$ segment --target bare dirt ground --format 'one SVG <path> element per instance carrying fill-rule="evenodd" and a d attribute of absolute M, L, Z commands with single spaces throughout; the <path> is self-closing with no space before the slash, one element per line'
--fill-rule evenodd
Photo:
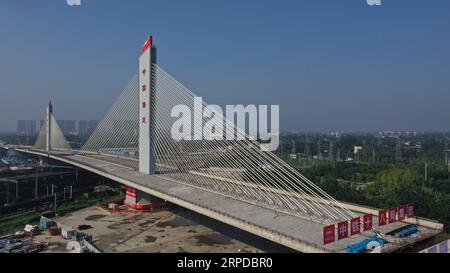
<path fill-rule="evenodd" d="M 237 230 L 233 228 L 202 216 L 179 208 L 146 213 L 133 213 L 113 214 L 106 210 L 93 207 L 89 207 L 55 219 L 61 224 L 75 228 L 83 224 L 92 226 L 92 228 L 82 231 L 93 236 L 93 244 L 104 252 L 131 252 L 136 253 L 143 252 L 147 253 L 158 252 L 174 253 L 187 252 L 237 253 L 242 252 L 258 253 L 269 251 L 286 251 L 260 238 L 254 238 L 250 235 Z M 63 239 L 59 236 L 50 236 L 46 231 L 36 237 L 37 240 L 56 243 L 60 245 L 44 252 L 64 252 L 68 241 Z"/>

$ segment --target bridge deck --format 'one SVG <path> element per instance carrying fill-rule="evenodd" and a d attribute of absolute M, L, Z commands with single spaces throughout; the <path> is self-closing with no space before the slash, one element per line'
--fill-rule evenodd
<path fill-rule="evenodd" d="M 304 252 L 343 252 L 349 244 L 360 242 L 373 234 L 369 232 L 354 236 L 349 239 L 339 241 L 333 244 L 323 245 L 322 224 L 254 205 L 173 181 L 162 176 L 150 176 L 142 174 L 130 168 L 93 158 L 79 155 L 50 155 L 51 158 L 74 165 L 151 194 L 210 217 L 297 250 Z M 419 226 L 420 231 L 416 236 L 403 239 L 396 239 L 390 236 L 385 237 L 391 242 L 385 249 L 391 251 L 442 232 L 441 230 L 427 227 Z M 404 222 L 398 222 L 379 228 L 380 232 L 387 233 L 410 223 Z M 45 153 L 34 151 L 25 151 L 37 155 L 46 156 Z M 352 210 L 358 214 L 362 215 L 364 210 Z M 374 222 L 378 221 L 375 216 Z"/>

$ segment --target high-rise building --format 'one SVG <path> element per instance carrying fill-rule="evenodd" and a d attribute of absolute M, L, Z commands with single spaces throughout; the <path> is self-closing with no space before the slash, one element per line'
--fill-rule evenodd
<path fill-rule="evenodd" d="M 95 130 L 97 127 L 97 121 L 95 120 L 91 120 L 87 122 L 87 132 L 88 134 L 92 134 Z"/>
<path fill-rule="evenodd" d="M 64 134 L 70 134 L 74 135 L 77 134 L 76 125 L 76 121 L 74 120 L 59 120 L 57 121 L 60 128 Z"/>
<path fill-rule="evenodd" d="M 24 120 L 18 120 L 17 123 L 17 133 L 20 134 L 25 134 L 26 128 L 26 121 Z"/>
<path fill-rule="evenodd" d="M 77 129 L 78 135 L 86 135 L 87 133 L 87 121 L 85 120 L 79 120 L 78 123 L 78 127 Z"/>
<path fill-rule="evenodd" d="M 19 135 L 23 135 L 30 136 L 35 135 L 37 131 L 36 130 L 36 121 L 34 120 L 18 120 L 17 123 L 17 132 Z"/>
<path fill-rule="evenodd" d="M 73 134 L 73 135 L 77 134 L 77 129 L 76 125 L 77 125 L 75 120 L 70 120 L 66 121 L 66 130 L 67 130 L 69 134 Z"/>

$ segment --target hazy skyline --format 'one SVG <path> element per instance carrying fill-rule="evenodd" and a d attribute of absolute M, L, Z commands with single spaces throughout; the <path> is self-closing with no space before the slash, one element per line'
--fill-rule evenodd
<path fill-rule="evenodd" d="M 83 0 L 80 7 L 69 7 L 64 0 L 45 0 L 41 1 L 8 0 L 0 2 L 0 131 L 16 129 L 16 121 L 20 119 L 42 120 L 49 98 L 54 102 L 57 119 L 100 120 L 112 104 L 136 70 L 140 46 L 151 33 L 158 48 L 158 64 L 210 104 L 280 104 L 280 129 L 295 131 L 329 131 L 424 130 L 429 131 L 450 130 L 450 2 L 438 0 L 382 1 L 382 5 L 377 7 L 368 6 L 365 0 L 330 1 L 326 0 L 292 1 L 209 1 L 205 0 L 179 1 L 110 0 L 106 1 Z"/>

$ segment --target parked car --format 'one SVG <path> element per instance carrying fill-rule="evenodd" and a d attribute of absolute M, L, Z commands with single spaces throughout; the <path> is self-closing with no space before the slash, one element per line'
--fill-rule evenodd
<path fill-rule="evenodd" d="M 81 225 L 79 225 L 78 228 L 80 230 L 84 230 L 92 228 L 92 226 L 91 225 L 83 224 Z"/>

